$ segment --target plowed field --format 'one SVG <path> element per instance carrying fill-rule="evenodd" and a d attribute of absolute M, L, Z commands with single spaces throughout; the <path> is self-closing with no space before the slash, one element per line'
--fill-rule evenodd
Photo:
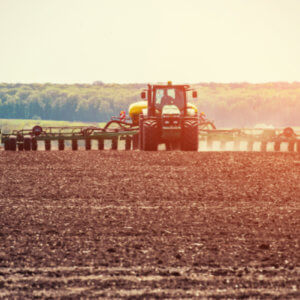
<path fill-rule="evenodd" d="M 53 298 L 62 297 L 145 298 L 149 297 L 172 298 L 237 298 L 241 297 L 264 298 L 300 298 L 300 166 L 293 162 L 300 160 L 299 155 L 285 153 L 191 153 L 162 151 L 155 153 L 115 151 L 64 151 L 15 153 L 0 151 L 0 297 L 17 298 L 48 297 Z"/>

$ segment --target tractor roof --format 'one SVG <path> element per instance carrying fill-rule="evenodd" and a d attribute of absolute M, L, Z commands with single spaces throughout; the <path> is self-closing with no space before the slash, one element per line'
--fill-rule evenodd
<path fill-rule="evenodd" d="M 165 84 L 166 85 L 158 84 L 159 85 L 154 84 L 153 86 L 152 84 L 152 88 L 179 88 L 184 89 L 188 89 L 191 87 L 188 85 L 181 85 Z"/>

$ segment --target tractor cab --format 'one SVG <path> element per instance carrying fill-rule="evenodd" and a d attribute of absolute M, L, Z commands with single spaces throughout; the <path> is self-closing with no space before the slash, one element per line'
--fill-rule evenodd
<path fill-rule="evenodd" d="M 184 90 L 180 88 L 170 87 L 156 87 L 154 91 L 154 103 L 155 107 L 161 111 L 166 104 L 166 106 L 170 105 L 175 106 L 180 110 L 184 109 L 185 105 L 185 95 Z"/>
<path fill-rule="evenodd" d="M 167 85 L 148 85 L 148 89 L 141 93 L 141 99 L 147 99 L 147 104 L 148 110 L 147 112 L 148 116 L 153 116 L 159 114 L 178 114 L 185 115 L 188 113 L 187 110 L 190 106 L 187 102 L 187 93 L 190 89 L 188 85 L 173 85 L 169 81 Z M 197 92 L 193 90 L 193 98 L 197 98 Z M 194 110 L 196 114 L 195 107 L 192 105 Z"/>

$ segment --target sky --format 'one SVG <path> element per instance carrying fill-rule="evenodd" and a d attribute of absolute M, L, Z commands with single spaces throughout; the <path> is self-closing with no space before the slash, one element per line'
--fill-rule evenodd
<path fill-rule="evenodd" d="M 97 80 L 107 83 L 139 83 L 172 81 L 176 83 L 220 82 L 251 82 L 256 83 L 278 81 L 300 81 L 300 0 L 294 0 L 66 0 L 0 0 L 0 82 L 18 83 L 92 83 Z"/>

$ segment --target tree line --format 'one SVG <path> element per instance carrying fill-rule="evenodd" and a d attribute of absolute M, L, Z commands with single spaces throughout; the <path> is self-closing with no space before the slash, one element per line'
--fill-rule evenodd
<path fill-rule="evenodd" d="M 127 110 L 130 104 L 140 100 L 140 92 L 145 88 L 147 84 L 106 84 L 98 81 L 93 84 L 18 84 L 10 84 L 4 83 L 0 84 L 0 118 L 13 119 L 31 119 L 100 122 L 106 122 L 114 115 L 118 115 L 121 110 Z M 200 83 L 192 85 L 198 92 L 198 100 L 189 99 L 192 103 L 196 104 L 199 110 L 205 112 L 208 118 L 214 120 L 217 127 L 246 127 L 262 123 L 277 126 L 300 126 L 300 83 L 275 82 L 261 84 L 239 83 L 222 84 L 218 83 Z"/>

